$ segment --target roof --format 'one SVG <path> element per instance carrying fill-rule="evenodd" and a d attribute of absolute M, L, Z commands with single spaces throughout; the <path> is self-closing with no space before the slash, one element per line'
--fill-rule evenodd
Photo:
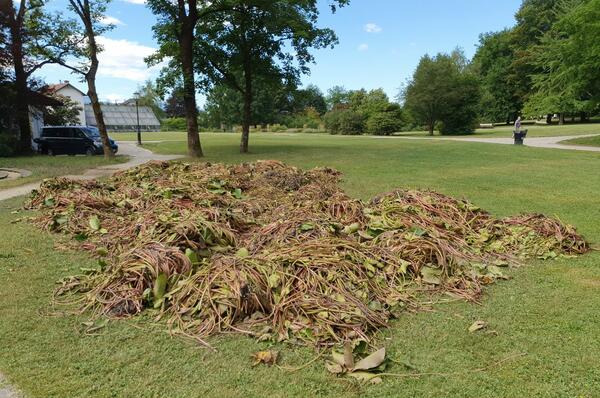
<path fill-rule="evenodd" d="M 55 93 L 61 90 L 66 87 L 70 87 L 77 91 L 83 95 L 87 95 L 84 93 L 76 87 L 71 84 L 67 81 L 66 81 L 62 83 L 49 85 L 44 88 L 45 93 L 46 92 L 51 92 Z"/>
<path fill-rule="evenodd" d="M 137 122 L 136 107 L 129 105 L 108 105 L 102 104 L 101 107 L 104 117 L 104 121 L 107 126 L 136 126 Z M 151 108 L 146 106 L 139 106 L 139 124 L 145 126 L 160 126 L 160 122 L 155 115 Z M 91 104 L 86 104 L 85 109 L 86 123 L 91 126 L 96 126 L 96 122 L 93 110 Z"/>

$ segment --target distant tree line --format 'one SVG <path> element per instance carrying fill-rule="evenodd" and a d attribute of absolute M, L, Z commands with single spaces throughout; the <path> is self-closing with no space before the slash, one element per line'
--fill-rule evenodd
<path fill-rule="evenodd" d="M 600 110 L 600 9 L 600 0 L 524 0 L 516 16 L 517 26 L 497 32 L 483 34 L 472 64 L 473 70 L 480 79 L 482 91 L 480 114 L 482 119 L 492 122 L 511 121 L 521 114 L 532 117 L 545 116 L 550 123 L 554 114 L 558 114 L 560 124 L 564 123 L 566 115 L 577 116 L 583 121 Z"/>

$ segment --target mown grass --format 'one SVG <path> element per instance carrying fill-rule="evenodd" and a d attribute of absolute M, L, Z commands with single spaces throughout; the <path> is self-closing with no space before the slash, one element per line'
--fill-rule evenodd
<path fill-rule="evenodd" d="M 389 378 L 378 386 L 363 386 L 328 375 L 321 360 L 296 373 L 265 367 L 251 368 L 250 353 L 272 346 L 239 336 L 221 336 L 210 340 L 218 350 L 215 354 L 180 338 L 172 338 L 145 318 L 113 322 L 98 336 L 82 336 L 77 330 L 87 316 L 54 316 L 48 306 L 55 281 L 94 263 L 84 254 L 54 250 L 58 238 L 41 232 L 25 222 L 2 228 L 0 268 L 0 339 L 0 371 L 32 397 L 121 396 L 150 397 L 286 397 L 290 396 L 357 397 L 429 397 L 433 396 L 498 397 L 532 396 L 537 397 L 594 397 L 600 389 L 600 327 L 600 252 L 578 258 L 534 263 L 511 272 L 514 279 L 488 287 L 480 305 L 462 302 L 435 306 L 435 311 L 403 315 L 377 340 L 395 360 L 408 361 L 422 372 L 466 372 L 449 377 Z M 469 199 L 498 215 L 540 211 L 574 224 L 595 244 L 600 243 L 600 175 L 597 168 L 600 154 L 471 143 L 318 136 L 278 136 L 256 135 L 251 141 L 251 155 L 239 156 L 237 136 L 203 135 L 208 161 L 238 162 L 259 159 L 279 159 L 301 167 L 328 166 L 344 171 L 344 187 L 351 195 L 365 199 L 396 187 L 430 188 Z M 282 352 L 282 364 L 293 366 L 309 361 L 315 354 L 307 349 L 273 345 Z M 9 222 L 28 213 L 10 214 L 21 205 L 19 199 L 0 203 L 0 224 L 9 226 Z M 526 356 L 484 372 L 467 372 L 518 353 Z M 152 145 L 162 152 L 185 152 L 185 142 L 172 142 Z M 468 333 L 466 328 L 479 319 L 487 321 L 494 333 Z M 407 372 L 399 364 L 390 371 Z"/>
<path fill-rule="evenodd" d="M 600 147 L 600 136 L 592 136 L 594 137 L 589 137 L 577 138 L 564 141 L 561 142 L 561 144 L 576 145 L 591 146 Z"/>
<path fill-rule="evenodd" d="M 572 136 L 591 134 L 600 134 L 600 123 L 588 123 L 584 124 L 548 125 L 526 125 L 523 128 L 528 130 L 528 137 Z M 142 132 L 142 141 L 186 141 L 186 132 Z M 514 130 L 512 126 L 498 126 L 491 129 L 478 129 L 474 134 L 462 135 L 457 136 L 480 136 L 499 137 L 512 137 L 512 131 Z M 281 132 L 279 133 L 251 133 L 252 136 L 270 135 L 271 136 L 285 136 L 296 135 L 301 136 L 328 135 L 320 133 L 303 133 Z M 116 140 L 127 141 L 136 141 L 138 136 L 134 133 L 112 133 L 110 136 Z M 428 133 L 424 131 L 407 132 L 397 133 L 398 136 L 419 137 L 428 137 Z M 201 133 L 201 137 L 225 136 L 238 136 L 237 133 L 208 132 Z M 436 133 L 436 137 L 440 135 Z"/>
<path fill-rule="evenodd" d="M 26 156 L 3 158 L 0 157 L 0 168 L 16 168 L 29 170 L 33 173 L 30 176 L 13 180 L 0 180 L 0 189 L 8 188 L 26 184 L 34 181 L 38 181 L 42 179 L 57 176 L 78 174 L 86 170 L 104 165 L 120 163 L 127 161 L 128 157 L 124 156 L 116 156 L 113 160 L 107 161 L 101 156 L 53 156 L 36 155 L 32 156 Z"/>

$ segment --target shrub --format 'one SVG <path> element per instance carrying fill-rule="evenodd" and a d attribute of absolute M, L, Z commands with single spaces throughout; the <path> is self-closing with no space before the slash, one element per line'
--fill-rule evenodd
<path fill-rule="evenodd" d="M 365 123 L 363 115 L 348 109 L 338 109 L 328 112 L 324 117 L 325 127 L 331 134 L 354 135 L 358 135 L 362 134 L 365 128 Z"/>
<path fill-rule="evenodd" d="M 167 118 L 162 120 L 161 123 L 161 130 L 164 131 L 186 131 L 187 129 L 187 123 L 185 118 L 182 118 L 176 117 L 174 118 Z"/>
<path fill-rule="evenodd" d="M 390 135 L 401 130 L 403 126 L 402 112 L 400 106 L 396 104 L 389 105 L 385 111 L 372 114 L 367 120 L 366 125 L 366 130 L 369 134 L 378 135 Z"/>

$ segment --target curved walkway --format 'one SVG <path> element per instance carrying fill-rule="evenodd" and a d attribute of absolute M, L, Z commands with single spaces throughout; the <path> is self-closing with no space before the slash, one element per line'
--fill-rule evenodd
<path fill-rule="evenodd" d="M 178 155 L 159 155 L 141 147 L 132 142 L 119 142 L 119 154 L 126 155 L 130 157 L 129 161 L 123 163 L 98 167 L 86 171 L 82 174 L 78 175 L 69 175 L 63 176 L 69 178 L 86 180 L 109 176 L 119 171 L 128 169 L 145 163 L 152 160 L 171 160 L 183 157 Z M 0 201 L 23 195 L 29 194 L 32 190 L 36 189 L 40 186 L 40 182 L 35 182 L 12 188 L 0 190 Z"/>
<path fill-rule="evenodd" d="M 600 134 L 587 134 L 589 135 L 566 136 L 544 137 L 535 137 L 525 138 L 524 142 L 524 146 L 543 148 L 584 151 L 593 152 L 600 152 L 600 147 L 578 145 L 560 144 L 560 142 L 576 138 L 583 138 L 597 136 Z M 496 144 L 513 145 L 514 141 L 513 138 L 507 137 L 480 137 L 476 136 L 468 137 L 419 137 L 399 136 L 397 137 L 384 137 L 386 138 L 397 138 L 419 140 L 442 140 L 453 141 L 472 142 Z"/>

